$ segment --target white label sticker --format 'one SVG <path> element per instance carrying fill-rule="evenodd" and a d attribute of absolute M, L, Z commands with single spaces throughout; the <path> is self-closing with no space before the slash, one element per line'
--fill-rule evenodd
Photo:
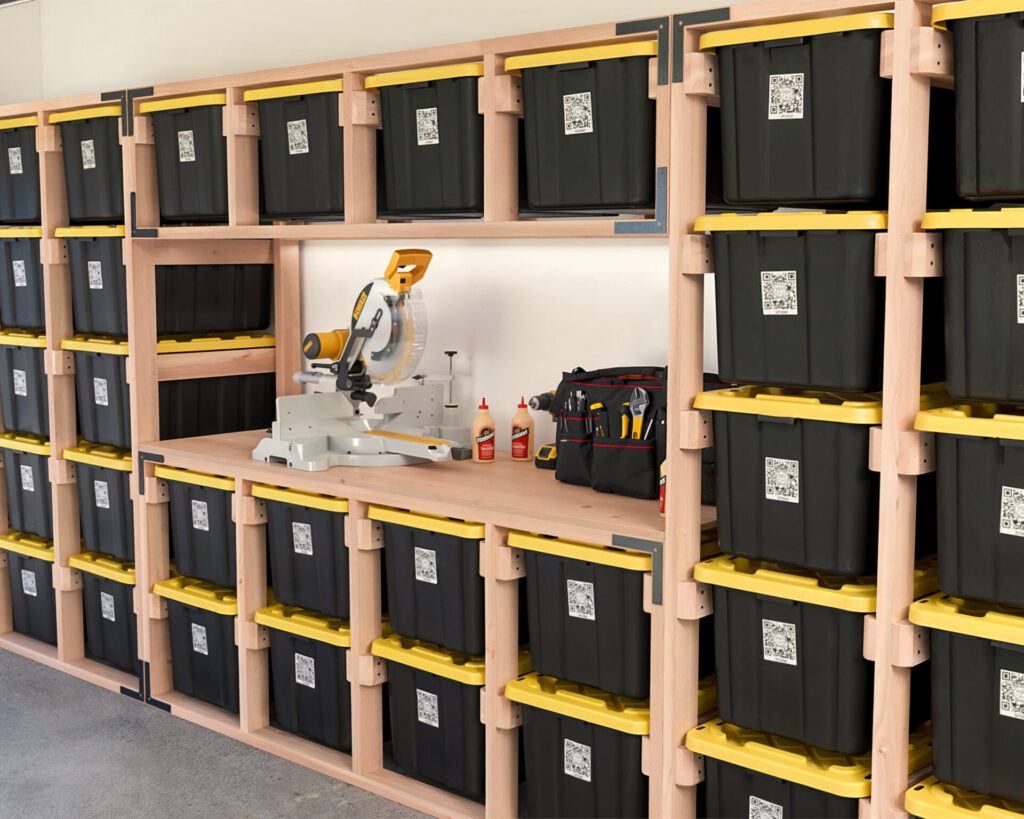
<path fill-rule="evenodd" d="M 184 130 L 178 132 L 178 143 L 179 161 L 180 163 L 197 161 L 196 159 L 193 130 Z"/>
<path fill-rule="evenodd" d="M 102 261 L 87 261 L 88 284 L 90 289 L 103 289 Z"/>
<path fill-rule="evenodd" d="M 438 581 L 437 577 L 436 554 L 434 550 L 418 547 L 414 547 L 414 566 L 415 580 L 436 585 Z"/>
<path fill-rule="evenodd" d="M 799 503 L 799 461 L 785 459 L 765 457 L 765 498 L 769 500 L 780 501 L 792 503 Z"/>
<path fill-rule="evenodd" d="M 9 171 L 11 175 L 23 174 L 22 156 L 20 147 L 10 147 L 8 150 L 8 157 Z"/>
<path fill-rule="evenodd" d="M 783 120 L 804 119 L 804 73 L 789 73 L 770 75 L 769 81 L 768 120 Z"/>
<path fill-rule="evenodd" d="M 314 689 L 316 688 L 315 675 L 315 663 L 314 658 L 298 653 L 294 653 L 295 679 L 296 683 Z"/>
<path fill-rule="evenodd" d="M 14 395 L 25 397 L 28 395 L 27 388 L 27 374 L 25 370 L 14 368 L 12 371 Z"/>
<path fill-rule="evenodd" d="M 101 614 L 102 618 L 111 622 L 116 622 L 116 612 L 114 599 L 113 595 L 106 592 L 100 592 Z"/>
<path fill-rule="evenodd" d="M 761 271 L 762 314 L 766 316 L 794 316 L 798 314 L 797 280 L 795 271 Z"/>
<path fill-rule="evenodd" d="M 793 666 L 797 666 L 796 625 L 791 623 L 762 619 L 763 657 L 765 661 L 780 663 Z"/>
<path fill-rule="evenodd" d="M 1021 102 L 1024 103 L 1024 50 L 1021 53 Z"/>
<path fill-rule="evenodd" d="M 419 722 L 435 727 L 439 727 L 439 720 L 438 699 L 437 695 L 420 689 L 416 689 L 417 701 L 417 717 Z"/>
<path fill-rule="evenodd" d="M 1024 721 L 1024 673 L 1000 669 L 999 711 L 1000 715 Z"/>
<path fill-rule="evenodd" d="M 209 654 L 207 635 L 207 631 L 205 627 L 194 623 L 191 624 L 192 645 L 193 651 L 196 653 L 208 656 Z"/>
<path fill-rule="evenodd" d="M 205 501 L 193 500 L 191 502 L 192 519 L 193 529 L 204 531 L 209 531 L 209 523 L 208 506 Z"/>
<path fill-rule="evenodd" d="M 293 547 L 294 553 L 305 555 L 313 555 L 313 550 L 311 525 L 307 523 L 297 522 L 292 522 Z"/>
<path fill-rule="evenodd" d="M 594 621 L 596 617 L 594 594 L 594 584 L 589 582 L 567 579 L 568 616 L 572 617 Z"/>
<path fill-rule="evenodd" d="M 12 260 L 12 270 L 14 285 L 17 287 L 23 287 L 27 286 L 27 281 L 26 264 L 24 260 Z"/>
<path fill-rule="evenodd" d="M 37 597 L 37 590 L 36 577 L 33 571 L 22 569 L 21 573 L 22 589 L 24 594 L 28 596 Z"/>
<path fill-rule="evenodd" d="M 20 468 L 21 487 L 23 491 L 33 492 L 35 491 L 34 480 L 34 474 L 32 466 L 22 464 Z"/>
<path fill-rule="evenodd" d="M 93 139 L 88 139 L 80 141 L 82 164 L 83 170 L 96 169 L 96 157 Z"/>
<path fill-rule="evenodd" d="M 593 117 L 591 95 L 590 91 L 563 95 L 563 105 L 564 135 L 570 135 L 593 133 Z"/>
<path fill-rule="evenodd" d="M 417 145 L 419 146 L 439 144 L 439 138 L 438 115 L 436 107 L 416 109 L 416 123 Z"/>
<path fill-rule="evenodd" d="M 109 487 L 107 481 L 98 480 L 94 480 L 93 484 L 95 503 L 96 508 L 110 509 L 109 492 Z"/>
<path fill-rule="evenodd" d="M 290 155 L 305 154 L 309 153 L 309 144 L 307 128 L 307 123 L 305 119 L 300 119 L 286 122 L 287 131 L 288 151 Z"/>
<path fill-rule="evenodd" d="M 591 747 L 565 738 L 563 754 L 563 770 L 566 775 L 588 782 L 592 782 Z"/>
<path fill-rule="evenodd" d="M 1003 486 L 1001 490 L 1000 521 L 999 533 L 1019 537 L 1024 537 L 1024 489 L 1012 487 Z"/>
<path fill-rule="evenodd" d="M 103 378 L 93 377 L 94 404 L 98 406 L 109 406 L 109 400 L 107 380 Z"/>
<path fill-rule="evenodd" d="M 1017 320 L 1017 324 L 1024 324 L 1024 274 L 1018 274 L 1016 278 L 1017 288 L 1016 298 Z"/>
<path fill-rule="evenodd" d="M 749 804 L 748 819 L 783 819 L 784 813 L 781 805 L 751 795 L 749 798 Z"/>

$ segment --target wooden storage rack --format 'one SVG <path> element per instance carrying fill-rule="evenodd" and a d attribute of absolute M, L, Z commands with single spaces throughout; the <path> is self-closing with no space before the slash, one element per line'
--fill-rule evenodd
<path fill-rule="evenodd" d="M 703 383 L 703 277 L 713 266 L 708 239 L 691 231 L 705 207 L 707 105 L 717 105 L 717 59 L 698 50 L 700 33 L 720 28 L 895 9 L 895 28 L 884 34 L 881 73 L 893 81 L 888 230 L 878 237 L 875 274 L 886 277 L 884 414 L 872 437 L 871 466 L 881 472 L 878 607 L 866 630 L 865 655 L 876 662 L 872 798 L 861 803 L 864 816 L 905 816 L 909 668 L 927 658 L 927 639 L 906 620 L 912 593 L 916 476 L 933 469 L 930 438 L 913 430 L 920 381 L 922 277 L 941 275 L 939 238 L 919 231 L 925 207 L 929 87 L 952 84 L 949 35 L 930 28 L 931 0 L 757 0 L 666 17 L 503 38 L 95 95 L 0 107 L 0 118 L 38 114 L 51 425 L 59 631 L 58 650 L 12 633 L 6 569 L 0 557 L 0 645 L 114 690 L 121 690 L 227 735 L 430 813 L 454 816 L 517 816 L 517 706 L 503 698 L 504 683 L 515 676 L 516 583 L 523 574 L 521 556 L 507 545 L 507 531 L 521 529 L 605 545 L 653 551 L 655 558 L 645 602 L 652 615 L 651 734 L 643 747 L 652 816 L 692 816 L 703 762 L 683 747 L 685 732 L 697 722 L 698 619 L 711 613 L 710 592 L 691 577 L 700 555 L 700 532 L 714 523 L 714 508 L 700 506 L 700 450 L 712 444 L 710 417 L 691 406 Z M 158 442 L 157 387 L 160 379 L 276 371 L 279 395 L 295 391 L 290 375 L 299 368 L 298 240 L 307 239 L 408 239 L 637 237 L 667 237 L 670 249 L 670 379 L 668 517 L 662 521 L 651 504 L 556 483 L 546 474 L 500 459 L 482 483 L 472 464 L 303 473 L 248 458 L 260 432 Z M 67 220 L 59 129 L 46 124 L 47 113 L 93 105 L 121 99 L 125 179 L 133 440 L 140 661 L 139 680 L 83 658 L 80 578 L 66 560 L 80 549 L 74 468 L 60 453 L 75 442 L 73 363 L 59 345 L 72 331 L 66 252 L 53 232 Z M 380 625 L 380 530 L 366 515 L 371 502 L 482 522 L 481 573 L 485 580 L 487 682 L 480 700 L 487 738 L 487 805 L 478 804 L 384 768 L 381 730 L 383 665 L 368 651 Z M 516 119 L 523 112 L 518 78 L 503 73 L 507 55 L 654 38 L 660 54 L 651 61 L 650 95 L 657 103 L 657 205 L 653 218 L 519 219 Z M 353 754 L 341 754 L 269 726 L 267 634 L 252 618 L 266 600 L 265 511 L 250 489 L 257 481 L 340 496 L 351 501 L 346 533 L 351 558 Z M 241 709 L 238 717 L 172 691 L 165 604 L 149 590 L 168 574 L 166 489 L 152 471 L 157 461 L 235 478 L 234 516 L 237 532 Z M 363 78 L 371 73 L 481 60 L 480 109 L 484 117 L 484 218 L 385 222 L 377 218 L 375 134 L 379 119 L 375 95 L 364 90 Z M 339 77 L 345 82 L 339 109 L 344 132 L 345 219 L 339 223 L 258 223 L 258 118 L 254 104 L 242 102 L 245 89 Z M 275 350 L 156 356 L 154 266 L 160 263 L 275 262 Z M 225 92 L 229 215 L 227 226 L 159 226 L 152 125 L 139 111 L 139 100 Z"/>

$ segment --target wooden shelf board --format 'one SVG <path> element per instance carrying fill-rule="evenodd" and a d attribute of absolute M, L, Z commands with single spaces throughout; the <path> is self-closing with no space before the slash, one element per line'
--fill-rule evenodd
<path fill-rule="evenodd" d="M 138 691 L 138 681 L 137 677 L 101 663 L 85 658 L 69 662 L 59 660 L 55 647 L 28 636 L 14 632 L 0 634 L 0 649 L 4 649 L 119 694 L 123 688 L 133 691 Z"/>

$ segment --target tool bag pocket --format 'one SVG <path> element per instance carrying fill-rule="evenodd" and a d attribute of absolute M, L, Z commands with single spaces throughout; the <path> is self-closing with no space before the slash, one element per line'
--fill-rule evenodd
<path fill-rule="evenodd" d="M 592 485 L 595 490 L 634 497 L 650 499 L 657 498 L 659 493 L 658 478 L 658 467 L 660 462 L 656 461 L 656 445 L 654 440 L 607 440 L 593 443 Z"/>
<path fill-rule="evenodd" d="M 556 478 L 563 482 L 587 486 L 591 485 L 592 437 L 590 426 L 586 412 L 577 412 L 566 408 L 556 413 L 558 428 L 556 470 Z"/>

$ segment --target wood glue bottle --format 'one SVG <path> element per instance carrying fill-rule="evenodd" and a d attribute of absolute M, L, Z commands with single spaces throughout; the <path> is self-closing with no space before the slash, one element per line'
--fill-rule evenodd
<path fill-rule="evenodd" d="M 525 401 L 525 397 L 522 397 L 517 411 L 512 420 L 511 449 L 511 456 L 514 461 L 532 461 L 534 452 L 534 422 Z"/>
<path fill-rule="evenodd" d="M 472 425 L 472 439 L 473 461 L 480 463 L 493 463 L 495 458 L 495 422 L 489 411 L 484 397 Z"/>

